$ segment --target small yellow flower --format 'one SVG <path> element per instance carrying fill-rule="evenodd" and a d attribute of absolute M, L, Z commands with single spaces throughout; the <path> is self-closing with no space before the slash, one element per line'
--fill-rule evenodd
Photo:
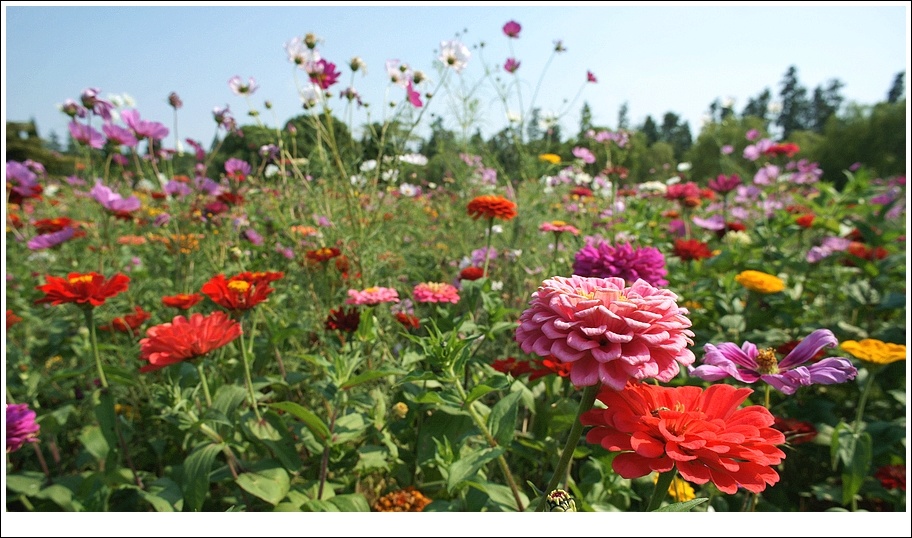
<path fill-rule="evenodd" d="M 397 418 L 402 419 L 406 417 L 409 409 L 407 405 L 403 402 L 398 402 L 393 405 L 392 409 L 393 413 Z"/>
<path fill-rule="evenodd" d="M 905 345 L 889 343 L 874 339 L 864 339 L 860 341 L 848 340 L 841 343 L 840 347 L 855 357 L 863 361 L 881 365 L 889 364 L 897 361 L 906 359 L 906 349 Z"/>
<path fill-rule="evenodd" d="M 760 271 L 751 270 L 747 270 L 738 274 L 735 278 L 737 282 L 749 290 L 760 293 L 769 294 L 780 292 L 785 289 L 785 284 L 780 278 Z"/>
<path fill-rule="evenodd" d="M 561 156 L 551 153 L 545 153 L 538 156 L 539 160 L 553 164 L 559 164 L 561 161 Z"/>
<path fill-rule="evenodd" d="M 692 486 L 686 481 L 679 476 L 675 476 L 668 488 L 668 495 L 678 502 L 685 502 L 695 499 L 695 492 Z M 653 474 L 653 482 L 657 483 L 659 474 Z"/>

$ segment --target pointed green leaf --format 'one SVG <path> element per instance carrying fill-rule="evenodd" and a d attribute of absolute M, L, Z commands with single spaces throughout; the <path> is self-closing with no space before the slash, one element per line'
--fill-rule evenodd
<path fill-rule="evenodd" d="M 291 402 L 277 402 L 269 405 L 271 408 L 289 413 L 303 422 L 311 432 L 319 438 L 324 441 L 328 438 L 330 433 L 327 425 L 315 414 L 297 403 Z"/>
<path fill-rule="evenodd" d="M 350 379 L 342 384 L 340 388 L 344 390 L 377 379 L 393 375 L 402 375 L 404 372 L 397 370 L 369 370 Z"/>
<path fill-rule="evenodd" d="M 447 491 L 451 493 L 459 486 L 467 480 L 473 477 L 485 464 L 503 454 L 506 450 L 502 447 L 488 448 L 462 457 L 449 467 L 449 473 L 447 477 Z"/>
<path fill-rule="evenodd" d="M 270 466 L 258 470 L 241 473 L 236 480 L 237 484 L 247 492 L 275 506 L 287 495 L 290 487 L 290 479 L 287 472 L 278 462 L 272 461 Z"/>
<path fill-rule="evenodd" d="M 342 495 L 338 495 L 328 499 L 328 503 L 336 506 L 341 512 L 370 512 L 370 507 L 365 497 L 360 494 L 346 494 Z"/>
<path fill-rule="evenodd" d="M 185 508 L 190 511 L 199 511 L 202 507 L 209 490 L 209 477 L 212 466 L 217 455 L 223 448 L 223 444 L 208 443 L 197 447 L 183 463 L 183 482 L 182 487 L 185 503 Z"/>
<path fill-rule="evenodd" d="M 517 391 L 511 393 L 496 403 L 493 407 L 488 417 L 488 427 L 498 444 L 505 447 L 509 446 L 515 433 L 519 402 L 522 396 L 522 392 Z"/>
<path fill-rule="evenodd" d="M 708 498 L 696 498 L 691 500 L 667 505 L 656 509 L 654 512 L 685 512 L 689 511 L 694 507 L 704 503 L 708 501 Z"/>

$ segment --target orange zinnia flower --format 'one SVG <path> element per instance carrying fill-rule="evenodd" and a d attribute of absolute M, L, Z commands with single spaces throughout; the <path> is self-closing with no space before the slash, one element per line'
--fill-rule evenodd
<path fill-rule="evenodd" d="M 679 257 L 683 261 L 699 260 L 713 257 L 713 254 L 706 243 L 700 241 L 695 239 L 679 239 L 675 240 L 673 251 L 675 255 Z"/>
<path fill-rule="evenodd" d="M 314 250 L 309 250 L 304 254 L 307 261 L 315 263 L 325 262 L 341 255 L 340 249 L 333 247 L 324 247 Z"/>
<path fill-rule="evenodd" d="M 476 220 L 481 217 L 492 219 L 497 218 L 507 221 L 513 219 L 517 214 L 515 203 L 501 196 L 495 195 L 483 195 L 475 198 L 468 204 L 467 209 L 469 216 Z"/>
<path fill-rule="evenodd" d="M 49 303 L 56 305 L 67 303 L 75 303 L 86 308 L 90 308 L 102 305 L 108 299 L 126 290 L 130 280 L 128 276 L 118 273 L 108 280 L 102 275 L 94 272 L 84 273 L 73 273 L 68 274 L 67 278 L 51 276 L 46 276 L 47 283 L 35 288 L 45 293 L 44 297 L 36 300 L 34 304 Z"/>
<path fill-rule="evenodd" d="M 203 296 L 197 293 L 191 294 L 179 294 L 172 296 L 164 296 L 161 300 L 164 305 L 185 310 L 189 309 L 203 299 Z"/>
<path fill-rule="evenodd" d="M 722 493 L 733 494 L 741 487 L 753 493 L 759 493 L 780 480 L 774 467 L 784 460 L 785 453 L 775 446 L 785 442 L 784 434 L 773 427 L 775 418 L 764 406 L 756 405 L 738 408 L 754 390 L 723 384 L 712 385 L 705 390 L 696 386 L 666 387 L 631 381 L 621 392 L 606 386 L 601 389 L 598 398 L 608 408 L 590 410 L 581 416 L 581 423 L 594 426 L 585 439 L 610 451 L 621 451 L 612 461 L 612 467 L 621 476 L 629 479 L 649 475 L 652 471 L 666 472 L 676 468 L 682 479 L 698 484 L 712 482 Z"/>
<path fill-rule="evenodd" d="M 17 323 L 21 322 L 23 318 L 20 317 L 13 313 L 13 311 L 7 308 L 6 313 L 6 330 Z"/>
<path fill-rule="evenodd" d="M 151 318 L 151 314 L 143 310 L 139 305 L 134 308 L 135 313 L 113 319 L 110 325 L 99 326 L 99 329 L 107 331 L 114 330 L 120 332 L 138 334 L 138 329 L 143 323 Z"/>
<path fill-rule="evenodd" d="M 147 330 L 147 337 L 140 340 L 141 352 L 141 359 L 150 362 L 139 370 L 143 372 L 155 371 L 170 365 L 200 357 L 231 342 L 241 335 L 241 325 L 223 312 L 215 312 L 207 316 L 197 313 L 192 314 L 189 319 L 182 316 L 175 316 L 171 322 L 152 327 Z"/>
<path fill-rule="evenodd" d="M 432 501 L 417 490 L 412 485 L 402 490 L 389 493 L 378 499 L 372 507 L 375 512 L 421 512 Z"/>
<path fill-rule="evenodd" d="M 269 295 L 275 290 L 269 286 L 271 282 L 285 276 L 280 272 L 260 272 L 256 273 L 246 272 L 234 276 L 228 279 L 222 274 L 215 276 L 202 286 L 201 291 L 216 303 L 229 310 L 236 312 L 246 311 L 265 301 Z"/>

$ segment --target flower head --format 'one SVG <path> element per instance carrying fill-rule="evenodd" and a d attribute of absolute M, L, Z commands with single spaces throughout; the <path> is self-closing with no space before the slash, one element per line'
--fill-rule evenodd
<path fill-rule="evenodd" d="M 141 368 L 141 372 L 155 371 L 170 365 L 201 357 L 216 349 L 220 348 L 239 337 L 242 331 L 240 323 L 230 318 L 226 313 L 217 311 L 207 316 L 199 313 L 192 314 L 189 319 L 182 316 L 175 316 L 171 322 L 151 327 L 146 332 L 147 336 L 140 341 L 140 358 L 150 363 Z"/>
<path fill-rule="evenodd" d="M 6 328 L 7 330 L 14 325 L 22 321 L 23 319 L 15 314 L 12 310 L 8 309 L 6 311 Z"/>
<path fill-rule="evenodd" d="M 432 501 L 412 486 L 409 486 L 405 489 L 389 493 L 379 498 L 372 506 L 373 511 L 378 512 L 421 512 Z"/>
<path fill-rule="evenodd" d="M 848 340 L 841 343 L 840 347 L 856 358 L 866 362 L 878 365 L 884 365 L 906 359 L 906 346 L 901 344 L 889 343 L 874 339 L 864 339 L 860 341 Z"/>
<path fill-rule="evenodd" d="M 186 310 L 195 305 L 203 299 L 203 295 L 196 293 L 191 294 L 179 294 L 171 296 L 165 296 L 161 298 L 161 302 L 166 306 Z"/>
<path fill-rule="evenodd" d="M 759 381 L 764 381 L 777 390 L 787 395 L 794 394 L 799 387 L 817 384 L 825 385 L 841 383 L 856 377 L 857 371 L 849 359 L 838 357 L 826 358 L 805 366 L 823 347 L 832 348 L 837 346 L 838 341 L 829 329 L 818 329 L 805 338 L 781 360 L 777 359 L 775 350 L 771 348 L 760 350 L 752 342 L 746 341 L 739 347 L 735 343 L 727 342 L 716 345 L 708 343 L 704 346 L 705 353 L 701 366 L 688 368 L 690 375 L 709 381 L 714 381 L 731 377 L 741 382 L 750 384 Z"/>
<path fill-rule="evenodd" d="M 461 280 L 467 280 L 472 281 L 480 279 L 484 276 L 484 271 L 483 267 L 473 266 L 475 265 L 471 265 L 464 268 L 460 271 L 459 278 Z"/>
<path fill-rule="evenodd" d="M 735 281 L 751 291 L 764 294 L 778 293 L 785 289 L 785 284 L 780 278 L 760 271 L 752 270 L 741 271 L 735 278 Z"/>
<path fill-rule="evenodd" d="M 56 305 L 67 303 L 74 303 L 86 308 L 96 307 L 104 304 L 107 299 L 127 290 L 129 281 L 129 277 L 120 273 L 116 274 L 109 280 L 102 275 L 94 272 L 84 273 L 72 272 L 65 278 L 46 275 L 46 284 L 35 287 L 46 295 L 35 301 L 36 304 L 49 303 Z"/>
<path fill-rule="evenodd" d="M 360 312 L 355 308 L 343 308 L 331 309 L 324 322 L 324 327 L 328 330 L 338 330 L 344 332 L 351 333 L 357 330 L 360 322 Z"/>
<path fill-rule="evenodd" d="M 202 286 L 201 291 L 217 304 L 233 312 L 240 312 L 248 310 L 265 301 L 274 290 L 269 284 L 273 281 L 285 276 L 282 272 L 256 273 L 244 272 L 226 279 L 225 275 L 219 274 L 211 279 Z"/>
<path fill-rule="evenodd" d="M 634 248 L 630 243 L 620 244 L 615 247 L 600 238 L 588 237 L 585 246 L 576 253 L 573 268 L 574 274 L 585 277 L 595 277 L 602 278 L 619 277 L 629 282 L 642 279 L 654 286 L 664 286 L 668 284 L 664 277 L 668 273 L 665 264 L 665 258 L 659 250 L 653 247 Z"/>
<path fill-rule="evenodd" d="M 162 124 L 154 121 L 142 120 L 138 111 L 134 109 L 121 111 L 121 118 L 137 139 L 149 138 L 155 140 L 160 140 L 165 138 L 169 134 L 169 129 Z"/>
<path fill-rule="evenodd" d="M 417 302 L 424 303 L 437 303 L 444 302 L 457 303 L 460 298 L 458 291 L 455 287 L 447 283 L 431 282 L 424 282 L 417 285 L 413 288 L 413 294 Z"/>
<path fill-rule="evenodd" d="M 501 196 L 495 195 L 482 195 L 471 200 L 467 206 L 467 211 L 469 216 L 476 220 L 481 217 L 492 219 L 496 218 L 507 221 L 513 219 L 517 214 L 515 203 Z"/>
<path fill-rule="evenodd" d="M 17 451 L 26 443 L 31 443 L 36 442 L 40 427 L 36 422 L 36 413 L 32 410 L 24 403 L 18 404 L 7 404 L 6 409 L 6 452 L 9 453 Z"/>
<path fill-rule="evenodd" d="M 514 58 L 510 57 L 505 61 L 504 66 L 504 70 L 509 73 L 515 73 L 518 69 L 521 63 Z"/>
<path fill-rule="evenodd" d="M 79 123 L 74 120 L 69 123 L 68 126 L 72 138 L 77 141 L 92 148 L 101 149 L 104 145 L 104 136 L 95 129 L 90 126 Z"/>
<path fill-rule="evenodd" d="M 886 489 L 898 489 L 904 492 L 906 491 L 906 466 L 903 464 L 897 464 L 895 465 L 886 465 L 877 469 L 874 476 L 881 484 Z"/>
<path fill-rule="evenodd" d="M 181 108 L 184 104 L 177 93 L 172 91 L 168 96 L 167 101 L 170 106 L 176 110 Z"/>
<path fill-rule="evenodd" d="M 590 71 L 587 71 L 586 75 L 587 79 L 587 82 L 592 83 L 597 83 L 597 79 L 595 75 Z"/>
<path fill-rule="evenodd" d="M 726 194 L 738 188 L 742 183 L 740 178 L 737 174 L 733 174 L 730 176 L 726 176 L 723 174 L 719 174 L 716 178 L 709 181 L 708 187 L 715 192 L 721 194 Z"/>
<path fill-rule="evenodd" d="M 776 416 L 773 427 L 785 434 L 786 442 L 793 446 L 809 442 L 814 440 L 818 433 L 816 428 L 812 423 L 795 419 L 787 418 Z"/>
<path fill-rule="evenodd" d="M 450 40 L 440 42 L 440 53 L 438 58 L 444 65 L 453 69 L 458 73 L 466 66 L 471 54 L 469 50 L 464 44 L 457 40 Z"/>
<path fill-rule="evenodd" d="M 558 164 L 561 162 L 561 158 L 559 155 L 551 153 L 545 153 L 538 156 L 539 160 L 553 164 Z"/>
<path fill-rule="evenodd" d="M 581 423 L 594 426 L 586 436 L 587 443 L 598 444 L 611 452 L 621 452 L 612 461 L 612 468 L 621 476 L 629 479 L 644 476 L 652 472 L 665 472 L 676 469 L 681 478 L 696 484 L 711 482 L 722 492 L 733 495 L 741 487 L 753 493 L 759 493 L 780 480 L 774 467 L 784 460 L 785 453 L 776 446 L 784 442 L 783 434 L 772 427 L 774 418 L 766 408 L 756 405 L 737 408 L 754 391 L 723 384 L 713 385 L 706 389 L 694 386 L 667 387 L 641 383 L 630 383 L 622 391 L 604 387 L 597 397 L 608 408 L 590 410 L 581 416 Z"/>
<path fill-rule="evenodd" d="M 341 73 L 337 71 L 334 63 L 328 62 L 324 59 L 312 62 L 308 62 L 305 69 L 309 76 L 311 82 L 316 86 L 324 90 L 328 89 L 332 85 L 338 82 Z"/>
<path fill-rule="evenodd" d="M 96 180 L 96 185 L 90 190 L 90 195 L 106 209 L 113 213 L 119 214 L 130 213 L 138 210 L 142 206 L 140 201 L 135 195 L 125 199 L 119 194 L 115 192 L 110 188 L 102 184 L 101 180 Z"/>
<path fill-rule="evenodd" d="M 380 287 L 370 287 L 361 291 L 352 289 L 347 292 L 349 297 L 346 301 L 346 304 L 363 305 L 371 306 L 386 302 L 399 303 L 398 291 L 392 288 Z"/>
<path fill-rule="evenodd" d="M 258 88 L 258 85 L 253 77 L 249 77 L 247 83 L 243 82 L 240 76 L 236 75 L 229 79 L 228 85 L 232 92 L 238 95 L 253 95 Z"/>
<path fill-rule="evenodd" d="M 713 254 L 706 243 L 693 239 L 688 240 L 677 238 L 674 244 L 674 254 L 679 257 L 682 261 L 688 261 L 711 258 Z"/>
<path fill-rule="evenodd" d="M 511 20 L 504 24 L 502 29 L 505 35 L 510 38 L 518 38 L 521 30 L 521 26 L 517 21 Z"/>
<path fill-rule="evenodd" d="M 694 360 L 694 356 L 687 346 L 693 344 L 687 310 L 676 305 L 677 296 L 670 291 L 654 287 L 644 280 L 638 280 L 628 287 L 622 278 L 590 278 L 575 275 L 569 278 L 557 276 L 544 281 L 532 295 L 530 306 L 520 316 L 515 338 L 524 352 L 546 357 L 553 355 L 555 360 L 571 364 L 570 379 L 575 386 L 587 386 L 602 382 L 620 391 L 630 379 L 640 380 L 650 378 L 669 382 L 679 371 L 678 363 L 688 367 Z"/>
<path fill-rule="evenodd" d="M 232 157 L 225 162 L 224 166 L 227 178 L 237 181 L 243 181 L 250 175 L 251 169 L 251 165 L 245 161 L 237 158 Z"/>
<path fill-rule="evenodd" d="M 579 235 L 580 230 L 572 225 L 560 220 L 555 220 L 553 221 L 543 222 L 539 227 L 539 231 L 546 232 L 554 232 L 555 234 L 568 233 L 575 236 Z"/>
<path fill-rule="evenodd" d="M 134 306 L 134 314 L 128 314 L 121 317 L 114 318 L 109 325 L 100 326 L 99 329 L 109 331 L 113 330 L 118 332 L 131 333 L 135 336 L 139 334 L 139 327 L 145 322 L 151 319 L 151 314 L 145 311 L 139 306 Z"/>

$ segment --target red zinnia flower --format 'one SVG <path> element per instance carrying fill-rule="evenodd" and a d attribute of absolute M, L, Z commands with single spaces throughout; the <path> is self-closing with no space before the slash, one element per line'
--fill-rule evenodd
<path fill-rule="evenodd" d="M 468 266 L 461 270 L 459 276 L 459 280 L 467 280 L 472 281 L 480 279 L 484 276 L 484 272 L 483 268 L 475 266 Z"/>
<path fill-rule="evenodd" d="M 306 260 L 315 263 L 325 262 L 341 255 L 340 249 L 333 247 L 323 247 L 315 250 L 308 250 L 305 254 Z"/>
<path fill-rule="evenodd" d="M 852 241 L 846 250 L 846 252 L 856 257 L 871 261 L 885 258 L 888 254 L 886 250 L 882 247 L 871 248 L 863 243 L 856 241 Z M 847 263 L 851 264 L 851 260 Z"/>
<path fill-rule="evenodd" d="M 172 296 L 166 296 L 161 299 L 162 303 L 167 306 L 186 310 L 197 304 L 197 303 L 203 299 L 203 296 L 197 293 L 191 294 L 179 294 Z"/>
<path fill-rule="evenodd" d="M 231 342 L 241 335 L 241 325 L 223 312 L 215 312 L 207 316 L 197 313 L 192 314 L 189 319 L 182 316 L 175 316 L 171 322 L 152 327 L 147 330 L 147 337 L 140 340 L 141 352 L 141 359 L 149 361 L 148 365 L 141 367 L 140 372 L 154 371 L 170 365 L 200 357 Z"/>
<path fill-rule="evenodd" d="M 674 245 L 674 254 L 684 261 L 688 261 L 710 258 L 714 255 L 706 243 L 700 241 L 695 239 L 676 239 Z"/>
<path fill-rule="evenodd" d="M 151 318 L 151 314 L 143 310 L 139 305 L 134 308 L 135 313 L 112 319 L 111 325 L 100 326 L 99 329 L 107 331 L 114 330 L 120 332 L 138 334 L 138 329 L 143 323 Z"/>
<path fill-rule="evenodd" d="M 215 276 L 202 286 L 201 291 L 216 303 L 225 308 L 235 312 L 246 311 L 265 301 L 269 295 L 275 290 L 269 286 L 270 282 L 284 276 L 282 272 L 256 273 L 244 272 L 228 279 L 222 274 Z"/>
<path fill-rule="evenodd" d="M 419 318 L 411 314 L 404 312 L 396 312 L 394 315 L 395 319 L 401 324 L 408 329 L 418 329 L 420 326 L 420 322 Z"/>
<path fill-rule="evenodd" d="M 517 377 L 532 372 L 533 368 L 530 361 L 520 361 L 514 357 L 509 357 L 505 359 L 500 359 L 493 361 L 492 366 L 496 371 L 503 373 L 510 373 L 513 377 Z"/>
<path fill-rule="evenodd" d="M 631 382 L 620 392 L 604 386 L 598 396 L 608 409 L 592 409 L 581 416 L 582 424 L 595 426 L 585 437 L 589 443 L 600 444 L 609 451 L 622 451 L 612 461 L 612 468 L 624 478 L 637 478 L 654 472 L 666 472 L 676 468 L 683 479 L 698 484 L 712 482 L 722 492 L 733 495 L 740 486 L 753 493 L 759 493 L 780 480 L 774 467 L 784 459 L 785 453 L 774 445 L 785 443 L 784 434 L 772 427 L 775 419 L 766 408 L 756 405 L 738 409 L 739 405 L 754 391 L 725 384 L 712 385 L 705 390 L 696 386 L 667 387 Z"/>
<path fill-rule="evenodd" d="M 902 491 L 906 491 L 906 472 L 905 465 L 901 464 L 897 465 L 888 465 L 881 467 L 876 471 L 874 476 L 879 480 L 885 489 L 899 489 Z"/>
<path fill-rule="evenodd" d="M 6 329 L 8 329 L 12 326 L 22 321 L 23 318 L 16 315 L 10 309 L 6 309 Z"/>
<path fill-rule="evenodd" d="M 777 144 L 770 147 L 764 151 L 764 155 L 771 156 L 785 155 L 790 158 L 797 154 L 800 150 L 799 146 L 793 143 L 783 143 L 781 144 Z"/>
<path fill-rule="evenodd" d="M 773 427 L 784 434 L 787 442 L 793 446 L 812 441 L 818 434 L 816 428 L 812 423 L 795 419 L 788 418 L 784 418 L 776 416 Z"/>
<path fill-rule="evenodd" d="M 469 216 L 476 220 L 480 217 L 484 217 L 490 219 L 498 218 L 506 221 L 513 219 L 517 214 L 515 203 L 501 196 L 495 195 L 483 195 L 475 198 L 468 204 L 467 209 Z"/>
<path fill-rule="evenodd" d="M 816 215 L 810 214 L 805 214 L 797 217 L 796 216 L 795 223 L 804 228 L 810 228 L 812 225 Z"/>
<path fill-rule="evenodd" d="M 47 283 L 35 288 L 45 293 L 45 297 L 36 300 L 34 304 L 49 303 L 56 305 L 67 303 L 76 303 L 85 307 L 94 307 L 102 305 L 108 299 L 126 290 L 130 280 L 128 276 L 118 273 L 108 280 L 102 275 L 94 272 L 84 273 L 73 273 L 68 274 L 67 279 L 46 275 Z"/>
<path fill-rule="evenodd" d="M 571 189 L 570 194 L 583 198 L 589 197 L 593 197 L 594 195 L 593 191 L 586 187 L 580 186 L 576 186 Z"/>
<path fill-rule="evenodd" d="M 358 310 L 354 308 L 340 308 L 338 309 L 332 309 L 324 322 L 324 327 L 328 330 L 338 330 L 344 332 L 351 333 L 357 330 L 360 322 L 360 315 Z"/>
<path fill-rule="evenodd" d="M 68 228 L 73 228 L 75 231 L 74 237 L 82 237 L 86 235 L 79 222 L 73 220 L 67 217 L 58 217 L 49 219 L 40 219 L 33 222 L 38 234 L 46 234 L 58 232 Z"/>
<path fill-rule="evenodd" d="M 532 373 L 529 378 L 530 382 L 550 374 L 556 374 L 561 377 L 568 377 L 570 374 L 572 363 L 564 363 L 558 360 L 554 356 L 550 356 L 537 362 L 537 368 Z"/>

